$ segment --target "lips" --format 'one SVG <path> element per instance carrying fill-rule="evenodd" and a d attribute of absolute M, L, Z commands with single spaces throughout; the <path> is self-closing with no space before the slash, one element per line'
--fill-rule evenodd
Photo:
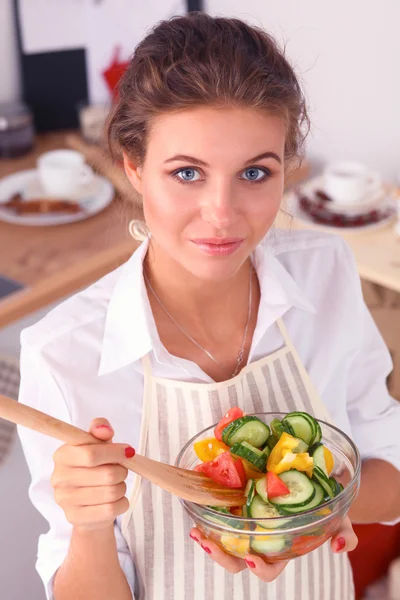
<path fill-rule="evenodd" d="M 192 240 L 194 243 L 207 244 L 220 245 L 224 245 L 241 242 L 244 240 L 241 238 L 236 237 L 232 237 L 230 238 L 202 238 L 194 239 Z"/>
<path fill-rule="evenodd" d="M 241 238 L 205 238 L 203 239 L 197 239 L 191 240 L 202 253 L 213 256 L 224 256 L 229 255 L 235 252 L 242 244 L 244 240 Z"/>

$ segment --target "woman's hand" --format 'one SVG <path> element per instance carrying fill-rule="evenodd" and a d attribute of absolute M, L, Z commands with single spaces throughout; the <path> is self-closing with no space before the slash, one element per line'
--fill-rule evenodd
<path fill-rule="evenodd" d="M 190 533 L 191 538 L 201 546 L 210 556 L 217 563 L 231 573 L 235 574 L 247 568 L 263 581 L 267 582 L 272 582 L 285 568 L 289 561 L 283 561 L 275 563 L 269 563 L 260 557 L 255 555 L 249 554 L 243 559 L 232 556 L 224 552 L 213 542 L 203 535 L 199 529 L 193 528 Z M 331 539 L 331 548 L 334 553 L 347 552 L 355 549 L 357 545 L 358 541 L 357 537 L 354 532 L 349 518 L 347 516 L 342 523 L 340 528 Z"/>
<path fill-rule="evenodd" d="M 232 574 L 238 573 L 247 568 L 248 568 L 263 581 L 268 582 L 272 582 L 283 570 L 289 561 L 283 561 L 275 563 L 267 563 L 261 557 L 249 554 L 243 559 L 235 557 L 224 552 L 212 541 L 203 535 L 199 529 L 193 528 L 190 533 L 190 537 L 198 543 L 210 556 L 213 560 Z"/>
<path fill-rule="evenodd" d="M 76 446 L 65 444 L 58 448 L 53 457 L 55 465 L 51 479 L 56 503 L 62 508 L 68 521 L 77 528 L 88 530 L 102 529 L 112 525 L 116 517 L 125 512 L 129 506 L 129 500 L 125 497 L 126 491 L 125 480 L 129 471 L 117 463 L 126 456 L 131 458 L 134 454 L 134 450 L 129 445 L 112 443 L 102 444 L 97 444 Z M 114 432 L 109 422 L 103 418 L 93 419 L 89 432 L 100 440 L 111 442 Z"/>
<path fill-rule="evenodd" d="M 353 550 L 357 547 L 358 543 L 358 539 L 354 531 L 349 517 L 347 517 L 343 520 L 339 529 L 331 539 L 331 547 L 332 551 L 337 553 L 342 552 L 349 552 Z"/>

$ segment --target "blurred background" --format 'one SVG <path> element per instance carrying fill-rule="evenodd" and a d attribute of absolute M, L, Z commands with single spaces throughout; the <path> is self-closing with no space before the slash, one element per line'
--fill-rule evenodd
<path fill-rule="evenodd" d="M 400 123 L 399 115 L 400 3 L 396 0 L 337 0 L 334 4 L 317 0 L 274 2 L 265 0 L 11 0 L 0 0 L 0 392 L 17 397 L 19 380 L 19 335 L 22 328 L 36 321 L 53 306 L 124 262 L 135 248 L 126 225 L 137 213 L 135 201 L 121 168 L 111 162 L 104 145 L 102 126 L 116 93 L 116 86 L 139 39 L 159 20 L 199 9 L 214 15 L 238 17 L 266 29 L 277 38 L 297 72 L 307 96 L 312 124 L 303 166 L 286 182 L 285 202 L 294 219 L 289 222 L 281 215 L 277 224 L 282 227 L 319 228 L 344 236 L 353 249 L 363 284 L 364 296 L 391 352 L 395 368 L 388 382 L 392 395 L 400 400 L 400 227 L 399 223 Z M 38 534 L 47 530 L 47 524 L 30 504 L 26 493 L 30 478 L 13 428 L 0 421 L 0 596 L 1 600 L 44 600 L 43 588 L 34 568 Z M 359 598 L 400 599 L 400 528 L 373 525 L 359 527 L 360 546 L 352 555 Z M 70 151 L 58 156 L 60 170 L 55 182 L 43 155 L 62 149 Z M 352 179 L 354 188 L 343 191 L 340 168 Z M 71 186 L 71 177 L 79 180 L 79 185 Z"/>

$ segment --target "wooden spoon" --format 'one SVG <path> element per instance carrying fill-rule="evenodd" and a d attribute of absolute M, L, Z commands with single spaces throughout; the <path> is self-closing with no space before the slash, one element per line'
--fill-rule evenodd
<path fill-rule="evenodd" d="M 245 501 L 243 490 L 223 487 L 203 474 L 195 471 L 179 468 L 135 454 L 131 459 L 121 459 L 120 464 L 126 468 L 149 480 L 168 492 L 186 500 L 199 504 L 217 506 L 241 506 Z M 76 445 L 106 443 L 96 438 L 89 433 L 74 426 L 4 396 L 0 395 L 0 417 L 6 420 L 44 434 L 69 444 Z"/>

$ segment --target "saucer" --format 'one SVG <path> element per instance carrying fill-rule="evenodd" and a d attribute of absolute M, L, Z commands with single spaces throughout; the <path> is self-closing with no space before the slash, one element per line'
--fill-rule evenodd
<path fill-rule="evenodd" d="M 49 226 L 60 225 L 84 220 L 102 211 L 112 202 L 114 195 L 114 189 L 111 183 L 105 178 L 95 174 L 92 181 L 87 185 L 77 187 L 73 194 L 65 200 L 78 204 L 81 210 L 73 213 L 64 212 L 25 214 L 18 214 L 13 210 L 2 205 L 9 201 L 14 194 L 21 194 L 21 203 L 36 198 L 44 199 L 53 197 L 44 192 L 40 183 L 36 169 L 31 170 L 22 171 L 0 179 L 0 219 L 7 222 L 21 225 L 38 226 Z"/>
<path fill-rule="evenodd" d="M 383 187 L 377 190 L 373 190 L 354 203 L 348 204 L 338 203 L 328 197 L 324 191 L 324 176 L 317 176 L 298 186 L 297 189 L 298 193 L 308 197 L 310 201 L 317 203 L 323 203 L 326 210 L 332 213 L 354 215 L 361 215 L 373 210 L 379 209 L 386 199 L 388 194 L 387 190 Z"/>
<path fill-rule="evenodd" d="M 377 209 L 368 210 L 361 214 L 350 214 L 343 212 L 332 212 L 325 207 L 331 204 L 329 201 L 318 203 L 309 200 L 309 197 L 295 190 L 291 190 L 285 196 L 285 203 L 288 211 L 294 218 L 303 223 L 326 231 L 335 232 L 341 230 L 345 233 L 356 233 L 371 230 L 379 229 L 385 227 L 396 219 L 396 207 L 393 199 L 388 194 Z"/>

